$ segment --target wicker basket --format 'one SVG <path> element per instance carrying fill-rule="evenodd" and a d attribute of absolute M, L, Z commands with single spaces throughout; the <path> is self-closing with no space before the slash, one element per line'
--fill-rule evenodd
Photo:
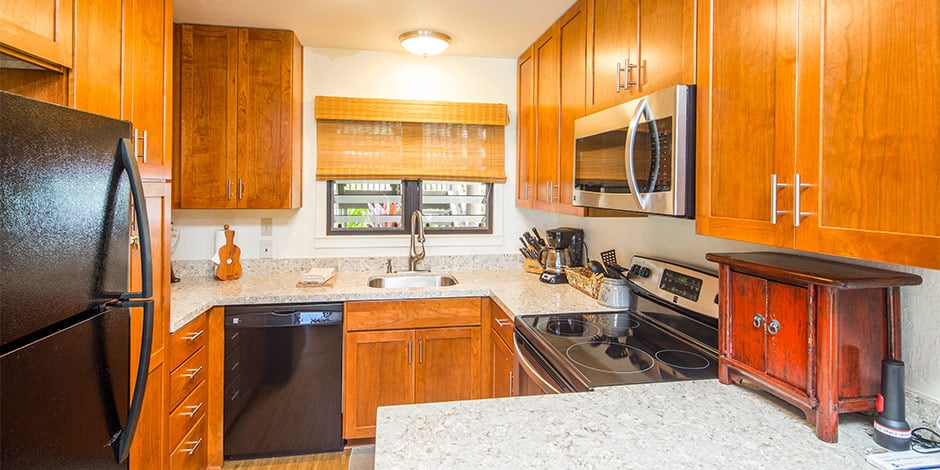
<path fill-rule="evenodd" d="M 564 267 L 568 284 L 583 292 L 591 297 L 597 299 L 599 288 L 603 279 L 603 275 L 599 273 L 594 273 L 585 267 L 573 267 L 575 268 Z"/>

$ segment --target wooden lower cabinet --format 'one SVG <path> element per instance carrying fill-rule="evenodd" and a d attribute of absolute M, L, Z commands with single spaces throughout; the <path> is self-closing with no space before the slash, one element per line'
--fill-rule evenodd
<path fill-rule="evenodd" d="M 166 429 L 165 420 L 166 412 L 164 407 L 166 391 L 166 376 L 162 359 L 157 365 L 151 368 L 144 397 L 144 402 L 133 440 L 129 460 L 129 468 L 142 470 L 167 468 L 166 451 Z"/>
<path fill-rule="evenodd" d="M 491 361 L 492 382 L 491 397 L 496 398 L 513 396 L 514 376 L 514 352 L 512 348 L 504 343 L 497 335 L 493 335 L 490 342 L 492 363 Z"/>
<path fill-rule="evenodd" d="M 348 302 L 345 311 L 343 437 L 347 439 L 373 438 L 375 434 L 376 414 L 378 406 L 481 398 L 484 394 L 482 348 L 479 298 L 376 302 Z M 434 324 L 428 324 L 427 317 L 434 317 Z M 475 317 L 467 314 L 476 311 Z"/>

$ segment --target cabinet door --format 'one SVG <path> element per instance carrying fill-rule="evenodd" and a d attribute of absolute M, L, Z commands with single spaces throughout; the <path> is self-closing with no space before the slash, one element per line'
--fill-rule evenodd
<path fill-rule="evenodd" d="M 572 206 L 574 173 L 574 120 L 585 115 L 586 58 L 587 48 L 586 18 L 583 3 L 579 1 L 562 17 L 558 31 L 560 46 L 560 106 L 558 172 L 556 201 L 554 211 L 579 216 L 584 214 L 585 209 Z"/>
<path fill-rule="evenodd" d="M 74 2 L 67 1 L 3 0 L 0 5 L 0 49 L 11 48 L 49 63 L 67 68 L 72 67 L 73 21 Z"/>
<path fill-rule="evenodd" d="M 560 53 L 557 29 L 553 27 L 536 42 L 534 49 L 536 76 L 536 154 L 536 179 L 534 209 L 551 210 L 555 197 L 555 189 L 558 178 L 559 133 L 560 87 Z"/>
<path fill-rule="evenodd" d="M 345 337 L 344 364 L 344 398 L 343 435 L 344 439 L 369 438 L 375 436 L 376 412 L 378 406 L 414 403 L 415 394 L 414 367 L 416 353 L 413 330 L 392 330 L 388 331 L 347 333 Z"/>
<path fill-rule="evenodd" d="M 767 318 L 767 281 L 763 279 L 731 271 L 731 284 L 733 291 L 731 298 L 730 318 L 722 318 L 721 321 L 730 323 L 721 327 L 722 333 L 729 338 L 728 344 L 731 349 L 725 353 L 731 358 L 748 365 L 759 371 L 763 371 L 765 367 L 765 352 L 766 348 L 765 329 Z"/>
<path fill-rule="evenodd" d="M 627 80 L 636 81 L 638 72 L 636 68 L 625 71 L 618 70 L 628 62 L 636 66 L 638 59 L 638 0 L 587 0 L 593 42 L 591 48 L 592 73 L 591 78 L 591 99 L 588 104 L 592 112 L 601 110 L 639 96 L 635 85 L 625 89 L 618 88 L 617 83 L 625 84 Z"/>
<path fill-rule="evenodd" d="M 768 375 L 779 379 L 805 392 L 808 388 L 809 355 L 810 345 L 808 332 L 815 327 L 810 322 L 810 307 L 807 289 L 775 282 L 767 282 L 767 300 L 767 352 L 766 371 Z"/>
<path fill-rule="evenodd" d="M 700 1 L 698 16 L 704 23 L 699 29 L 699 53 L 697 81 L 697 175 L 696 228 L 699 234 L 780 246 L 793 246 L 793 219 L 790 213 L 780 214 L 775 224 L 771 216 L 775 196 L 778 210 L 792 210 L 793 187 L 772 188 L 772 175 L 776 175 L 779 183 L 792 183 L 793 175 L 796 63 L 796 2 L 792 0 L 758 0 L 747 2 L 728 0 Z"/>
<path fill-rule="evenodd" d="M 77 0 L 75 4 L 75 33 L 74 66 L 70 75 L 73 85 L 74 106 L 78 109 L 115 118 L 121 118 L 122 68 L 123 0 Z"/>
<path fill-rule="evenodd" d="M 241 208 L 300 208 L 300 118 L 299 114 L 301 94 L 300 74 L 302 49 L 291 31 L 272 31 L 252 29 L 238 29 L 237 136 L 238 158 L 237 206 Z"/>
<path fill-rule="evenodd" d="M 154 310 L 154 328 L 151 355 L 152 360 L 163 360 L 169 327 L 169 298 L 170 294 L 169 283 L 170 255 L 169 249 L 170 231 L 170 183 L 148 182 L 143 184 L 148 211 L 151 242 Z M 139 245 L 133 243 L 131 247 L 130 266 L 130 286 L 132 290 L 140 291 L 140 256 Z M 132 308 L 132 352 L 139 345 L 142 308 Z M 136 360 L 131 362 L 136 365 Z"/>
<path fill-rule="evenodd" d="M 638 94 L 644 95 L 680 84 L 695 84 L 694 70 L 695 50 L 695 0 L 638 0 L 639 29 L 638 68 L 636 73 Z"/>
<path fill-rule="evenodd" d="M 940 126 L 940 93 L 935 85 L 940 81 L 940 5 L 936 3 L 826 1 L 800 2 L 800 62 L 797 170 L 808 187 L 801 192 L 801 210 L 807 212 L 796 231 L 797 249 L 940 269 L 940 203 L 940 171 L 937 163 L 940 147 L 937 131 Z"/>
<path fill-rule="evenodd" d="M 417 343 L 417 367 L 415 373 L 415 402 L 420 403 L 474 399 L 482 397 L 481 331 L 479 326 L 465 328 L 438 328 L 415 331 Z"/>
<path fill-rule="evenodd" d="M 520 207 L 531 208 L 535 197 L 536 155 L 537 144 L 536 137 L 535 79 L 535 64 L 532 47 L 518 59 L 517 71 L 518 95 L 517 148 L 517 174 L 516 205 Z"/>
<path fill-rule="evenodd" d="M 133 470 L 140 469 L 140 470 L 168 468 L 167 457 L 167 444 L 165 420 L 166 420 L 165 397 L 167 390 L 163 362 L 150 369 L 141 415 L 138 422 L 130 452 L 129 461 L 129 468 Z"/>
<path fill-rule="evenodd" d="M 136 137 L 134 146 L 143 176 L 149 178 L 170 179 L 170 166 L 168 116 L 171 108 L 168 92 L 171 54 L 172 22 L 172 0 L 126 0 L 124 17 L 125 31 L 124 118 L 133 122 Z"/>
<path fill-rule="evenodd" d="M 175 180 L 175 188 L 180 208 L 236 208 L 235 186 L 237 177 L 236 109 L 237 29 L 212 26 L 180 25 L 178 29 L 178 82 L 179 92 L 178 113 L 179 151 Z"/>
<path fill-rule="evenodd" d="M 508 397 L 513 395 L 514 354 L 512 349 L 503 342 L 499 335 L 498 331 L 493 331 L 490 342 L 492 363 L 491 365 L 492 375 L 492 383 L 491 396 L 495 398 Z"/>

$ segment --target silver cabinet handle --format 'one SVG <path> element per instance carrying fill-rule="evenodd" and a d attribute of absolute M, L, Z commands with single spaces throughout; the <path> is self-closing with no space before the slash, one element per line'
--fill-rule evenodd
<path fill-rule="evenodd" d="M 193 341 L 199 337 L 204 333 L 204 330 L 200 330 L 200 331 L 192 333 L 191 333 L 183 338 L 191 342 Z"/>
<path fill-rule="evenodd" d="M 227 200 L 231 200 L 232 196 L 232 180 L 228 178 L 227 182 L 226 191 L 226 198 Z"/>
<path fill-rule="evenodd" d="M 192 379 L 199 373 L 203 370 L 204 366 L 199 366 L 198 368 L 192 369 L 186 369 L 191 373 L 187 374 L 181 374 L 181 376 L 186 377 L 190 379 Z"/>
<path fill-rule="evenodd" d="M 420 340 L 419 343 L 419 364 L 423 363 L 423 340 Z"/>
<path fill-rule="evenodd" d="M 621 67 L 620 62 L 617 62 L 616 67 L 616 74 L 617 80 L 615 92 L 618 93 L 621 91 L 622 87 L 621 77 L 621 73 L 624 69 Z"/>
<path fill-rule="evenodd" d="M 185 407 L 191 410 L 187 412 L 181 412 L 182 415 L 185 415 L 191 418 L 192 417 L 203 407 L 204 404 L 205 403 L 201 402 L 197 405 L 191 406 L 187 406 Z"/>
<path fill-rule="evenodd" d="M 187 445 L 191 445 L 192 447 L 188 449 L 181 449 L 180 452 L 185 453 L 189 455 L 193 455 L 196 450 L 203 441 L 203 438 L 200 438 L 196 441 L 187 441 L 186 443 Z"/>
<path fill-rule="evenodd" d="M 242 200 L 244 196 L 244 185 L 243 180 L 239 177 L 238 184 L 238 200 Z"/>
<path fill-rule="evenodd" d="M 638 82 L 630 80 L 630 72 L 638 66 L 635 64 L 631 64 L 628 56 L 624 61 L 624 65 L 622 67 L 619 61 L 616 65 L 617 86 L 615 91 L 618 93 L 622 90 L 626 91 L 632 86 L 636 86 Z M 621 72 L 624 77 L 624 81 L 621 81 Z"/>
<path fill-rule="evenodd" d="M 499 327 L 504 327 L 509 326 L 513 324 L 512 321 L 498 318 L 494 319 Z"/>
<path fill-rule="evenodd" d="M 546 182 L 546 186 L 548 195 L 547 198 L 547 202 L 551 202 L 553 199 L 553 182 L 549 181 L 550 182 Z"/>
<path fill-rule="evenodd" d="M 412 343 L 413 342 L 409 341 L 407 346 L 407 350 L 408 364 L 412 364 L 413 357 L 412 356 Z"/>
<path fill-rule="evenodd" d="M 147 163 L 148 161 L 148 144 L 149 146 L 148 131 L 144 129 L 143 134 L 143 153 L 142 155 L 143 163 Z"/>
<path fill-rule="evenodd" d="M 783 183 L 778 183 L 778 179 L 777 174 L 771 174 L 771 223 L 776 225 L 779 216 L 789 213 L 791 211 L 779 210 L 777 209 L 778 203 L 778 191 L 782 188 L 790 186 L 789 184 Z"/>
<path fill-rule="evenodd" d="M 529 193 L 530 195 L 530 188 L 531 184 L 527 182 L 526 184 L 525 182 L 525 200 L 529 200 L 530 198 Z"/>
<path fill-rule="evenodd" d="M 794 183 L 794 204 L 793 208 L 794 218 L 794 226 L 796 227 L 800 226 L 801 220 L 802 218 L 815 214 L 812 212 L 805 212 L 801 211 L 801 194 L 802 190 L 812 186 L 812 184 L 802 183 L 800 174 L 796 172 Z"/>
<path fill-rule="evenodd" d="M 755 314 L 753 318 L 753 326 L 756 328 L 761 328 L 764 322 L 764 320 L 763 316 L 759 314 Z"/>
<path fill-rule="evenodd" d="M 512 371 L 510 371 L 509 374 L 509 397 L 513 396 L 514 375 Z"/>
<path fill-rule="evenodd" d="M 775 335 L 779 332 L 781 324 L 776 320 L 772 320 L 769 324 L 768 323 L 767 330 L 770 335 Z"/>

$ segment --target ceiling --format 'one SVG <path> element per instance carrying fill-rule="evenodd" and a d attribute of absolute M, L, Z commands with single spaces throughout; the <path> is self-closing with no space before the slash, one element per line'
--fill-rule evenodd
<path fill-rule="evenodd" d="M 402 52 L 397 35 L 415 29 L 434 29 L 450 35 L 453 39 L 447 55 L 514 59 L 573 4 L 575 0 L 264 0 L 174 0 L 174 21 L 180 23 L 210 24 L 294 30 L 304 47 L 332 48 Z"/>

